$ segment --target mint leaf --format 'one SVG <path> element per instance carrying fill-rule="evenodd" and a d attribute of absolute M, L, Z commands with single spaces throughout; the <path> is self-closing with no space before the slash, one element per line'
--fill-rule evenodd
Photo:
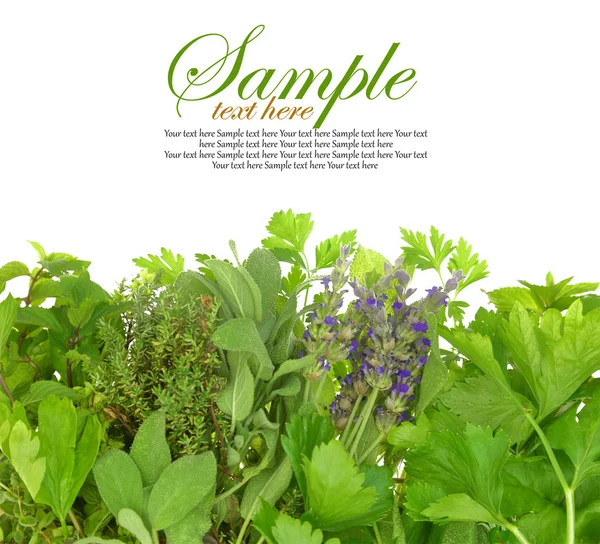
<path fill-rule="evenodd" d="M 545 431 L 548 439 L 553 449 L 561 449 L 567 454 L 574 466 L 574 474 L 570 487 L 575 490 L 582 482 L 591 477 L 600 475 L 600 395 L 597 394 L 595 398 L 586 404 L 582 410 L 578 412 L 579 406 L 576 404 L 548 425 Z"/>
<path fill-rule="evenodd" d="M 404 228 L 400 228 L 403 240 L 409 245 L 401 247 L 404 252 L 406 265 L 413 265 L 422 270 L 433 269 L 440 273 L 443 262 L 452 252 L 454 248 L 451 240 L 445 240 L 444 235 L 441 235 L 437 229 L 432 226 L 430 231 L 429 242 L 427 236 L 420 232 L 414 232 Z"/>
<path fill-rule="evenodd" d="M 184 268 L 184 259 L 180 254 L 174 255 L 173 252 L 162 247 L 160 256 L 149 254 L 147 258 L 143 257 L 133 259 L 133 261 L 138 267 L 146 270 L 150 273 L 155 274 L 162 271 L 161 280 L 162 285 L 168 285 L 174 283 L 179 273 L 183 272 Z"/>
<path fill-rule="evenodd" d="M 340 236 L 336 235 L 321 242 L 316 248 L 316 269 L 322 269 L 332 267 L 340 255 L 340 245 L 350 246 L 350 254 L 355 248 L 356 234 L 356 230 L 344 231 Z"/>
<path fill-rule="evenodd" d="M 12 279 L 23 276 L 29 276 L 30 274 L 28 267 L 24 263 L 16 261 L 12 261 L 0 267 L 0 283 L 4 283 Z"/>

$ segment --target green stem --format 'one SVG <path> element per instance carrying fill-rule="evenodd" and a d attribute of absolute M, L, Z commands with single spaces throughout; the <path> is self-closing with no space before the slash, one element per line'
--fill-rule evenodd
<path fill-rule="evenodd" d="M 260 540 L 256 543 L 259 544 L 263 544 L 261 543 L 265 542 L 265 537 L 263 536 L 261 536 Z"/>
<path fill-rule="evenodd" d="M 368 457 L 379 445 L 383 439 L 385 435 L 383 432 L 382 432 L 368 449 L 358 461 L 357 464 L 360 465 L 365 461 Z"/>
<path fill-rule="evenodd" d="M 507 528 L 517 539 L 521 544 L 530 544 L 524 534 L 520 531 L 518 527 L 510 523 L 506 519 L 502 518 L 499 520 L 501 524 Z"/>
<path fill-rule="evenodd" d="M 327 378 L 327 374 L 328 373 L 324 372 L 320 379 L 320 381 L 314 400 L 315 405 L 318 407 L 318 402 L 324 386 L 324 384 Z"/>
<path fill-rule="evenodd" d="M 377 543 L 378 544 L 382 544 L 381 536 L 378 529 L 377 525 L 374 521 L 373 526 L 373 528 L 375 535 Z"/>
<path fill-rule="evenodd" d="M 378 391 L 372 388 L 371 394 L 367 401 L 367 405 L 363 413 L 365 416 L 359 424 L 360 426 L 357 434 L 352 445 L 352 448 L 350 452 L 350 457 L 354 457 L 359 443 L 365 430 L 375 404 L 378 395 Z"/>
<path fill-rule="evenodd" d="M 354 440 L 360 428 L 366 413 L 366 408 L 368 404 L 368 401 L 362 405 L 360 414 L 357 421 L 356 425 L 350 434 L 346 443 L 345 446 L 350 447 Z M 361 405 L 363 402 L 361 400 Z"/>
<path fill-rule="evenodd" d="M 243 542 L 243 538 L 251 520 L 251 516 L 249 514 L 244 521 L 244 522 L 240 531 L 240 533 L 236 541 L 236 544 L 240 544 Z"/>
<path fill-rule="evenodd" d="M 219 495 L 215 498 L 214 504 L 218 503 L 219 502 L 234 493 L 245 484 L 246 484 L 248 480 L 244 480 L 246 481 L 239 482 L 236 484 L 231 488 L 225 492 Z"/>
<path fill-rule="evenodd" d="M 304 404 L 308 403 L 309 395 L 311 387 L 312 382 L 310 380 L 306 379 L 304 387 L 303 402 Z"/>
<path fill-rule="evenodd" d="M 85 535 L 72 509 L 70 509 L 68 515 L 72 522 L 74 527 L 79 534 L 82 539 Z"/>
<path fill-rule="evenodd" d="M 567 482 L 549 442 L 544 432 L 530 413 L 524 410 L 524 414 L 535 430 L 543 444 L 550 461 L 565 495 L 566 507 L 567 535 L 566 544 L 575 544 L 575 513 L 574 496 L 573 491 Z"/>
<path fill-rule="evenodd" d="M 352 427 L 355 417 L 363 397 L 361 394 L 356 400 L 354 405 L 348 422 L 342 434 L 341 439 L 342 445 L 345 445 L 347 439 L 350 432 L 350 428 Z"/>
<path fill-rule="evenodd" d="M 64 520 L 61 515 L 60 522 L 62 528 L 63 534 L 66 539 L 69 537 L 68 528 L 65 520 Z"/>
<path fill-rule="evenodd" d="M 159 535 L 158 536 L 158 531 L 154 530 L 152 532 L 152 538 L 153 544 L 160 544 Z"/>

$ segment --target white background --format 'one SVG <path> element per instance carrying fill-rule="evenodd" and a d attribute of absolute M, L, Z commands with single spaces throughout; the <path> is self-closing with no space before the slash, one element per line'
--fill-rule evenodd
<path fill-rule="evenodd" d="M 481 286 L 487 289 L 513 284 L 519 278 L 541 284 L 548 269 L 559 279 L 573 275 L 580 281 L 599 280 L 597 245 L 600 121 L 598 65 L 600 46 L 598 2 L 373 2 L 364 3 L 284 2 L 40 2 L 4 2 L 0 8 L 0 263 L 19 259 L 33 266 L 35 255 L 26 240 L 37 240 L 49 251 L 64 251 L 92 261 L 91 276 L 108 289 L 135 269 L 130 259 L 166 247 L 185 255 L 188 267 L 194 267 L 193 253 L 201 251 L 228 258 L 227 240 L 234 237 L 243 256 L 260 243 L 269 215 L 282 208 L 314 213 L 315 231 L 312 242 L 350 228 L 358 229 L 360 243 L 393 258 L 400 252 L 399 225 L 422 231 L 432 224 L 455 239 L 463 235 L 490 264 L 491 275 Z M 362 95 L 335 105 L 323 129 L 428 129 L 427 160 L 388 162 L 375 172 L 218 172 L 202 161 L 169 161 L 163 155 L 170 146 L 163 129 L 245 129 L 245 122 L 211 121 L 210 115 L 218 100 L 240 103 L 233 88 L 211 100 L 183 105 L 180 119 L 166 81 L 169 64 L 181 47 L 200 34 L 215 32 L 225 35 L 233 48 L 259 23 L 267 28 L 249 47 L 241 74 L 263 67 L 279 70 L 329 67 L 339 79 L 357 53 L 365 55 L 361 65 L 372 74 L 393 42 L 402 42 L 386 74 L 408 67 L 417 69 L 417 85 L 404 99 L 394 102 L 382 97 L 370 102 Z M 324 105 L 314 95 L 293 104 L 313 105 L 319 113 Z M 278 128 L 310 128 L 313 122 L 280 122 Z"/>

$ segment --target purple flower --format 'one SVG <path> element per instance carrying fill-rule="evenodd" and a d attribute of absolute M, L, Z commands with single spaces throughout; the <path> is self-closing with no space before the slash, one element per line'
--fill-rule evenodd
<path fill-rule="evenodd" d="M 301 350 L 298 354 L 298 358 L 302 358 L 306 355 L 305 354 L 304 350 Z"/>
<path fill-rule="evenodd" d="M 321 284 L 322 282 L 327 288 L 330 282 L 331 281 L 329 276 L 325 276 L 322 280 Z"/>
<path fill-rule="evenodd" d="M 415 322 L 417 323 L 413 323 L 412 327 L 414 332 L 418 332 L 425 333 L 428 331 L 428 326 L 427 322 Z"/>
<path fill-rule="evenodd" d="M 374 340 L 376 339 L 376 337 L 374 331 L 372 327 L 369 327 L 367 332 L 367 336 L 368 336 Z"/>
<path fill-rule="evenodd" d="M 438 287 L 436 286 L 434 286 L 430 289 L 426 289 L 426 291 L 430 297 L 436 292 L 438 291 Z"/>
<path fill-rule="evenodd" d="M 421 383 L 422 376 L 420 374 L 415 380 L 415 384 L 418 385 Z"/>
<path fill-rule="evenodd" d="M 418 366 L 421 367 L 427 363 L 428 359 L 426 356 L 421 356 L 419 359 Z"/>
<path fill-rule="evenodd" d="M 336 407 L 337 405 L 335 401 L 331 403 L 330 411 L 332 415 L 333 414 L 336 412 Z"/>
<path fill-rule="evenodd" d="M 359 345 L 358 341 L 354 339 L 351 342 L 349 349 L 349 353 L 350 351 L 351 353 L 356 352 Z"/>
<path fill-rule="evenodd" d="M 403 303 L 397 300 L 392 304 L 392 308 L 396 311 L 400 310 L 403 307 Z"/>
<path fill-rule="evenodd" d="M 337 324 L 337 320 L 335 318 L 328 315 L 329 316 L 326 316 L 324 320 L 324 324 L 330 326 L 334 326 Z"/>
<path fill-rule="evenodd" d="M 430 339 L 425 337 L 425 338 L 422 339 L 423 345 L 426 347 L 430 347 L 431 345 L 431 341 Z"/>
<path fill-rule="evenodd" d="M 373 297 L 368 297 L 366 300 L 367 305 L 368 305 L 374 308 L 375 307 L 377 302 L 375 298 Z"/>
<path fill-rule="evenodd" d="M 383 375 L 385 371 L 384 367 L 380 366 L 378 367 L 377 368 L 377 372 L 379 376 Z"/>
<path fill-rule="evenodd" d="M 407 378 L 411 376 L 411 372 L 409 370 L 403 369 L 398 372 L 398 378 L 402 379 Z"/>
<path fill-rule="evenodd" d="M 310 338 L 310 333 L 308 329 L 307 328 L 304 332 L 303 337 L 304 340 L 308 341 Z"/>
<path fill-rule="evenodd" d="M 357 311 L 360 309 L 360 300 L 356 300 L 354 303 L 354 310 Z"/>

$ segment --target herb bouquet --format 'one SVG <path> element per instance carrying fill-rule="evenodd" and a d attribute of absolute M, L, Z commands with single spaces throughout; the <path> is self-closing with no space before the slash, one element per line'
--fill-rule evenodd
<path fill-rule="evenodd" d="M 0 292 L 22 280 L 23 292 L 4 295 L 0 308 L 0 540 L 7 543 L 242 544 L 488 544 L 592 544 L 600 542 L 600 388 L 595 374 L 600 368 L 600 298 L 594 292 L 600 284 L 557 281 L 548 273 L 545 286 L 528 283 L 487 292 L 492 309 L 480 308 L 468 322 L 463 290 L 488 275 L 487 265 L 462 238 L 455 244 L 432 227 L 430 235 L 401 229 L 402 251 L 395 261 L 357 244 L 355 230 L 319 242 L 310 260 L 306 246 L 313 227 L 310 215 L 290 212 L 275 212 L 267 227 L 268 237 L 243 260 L 232 241 L 229 260 L 197 253 L 198 269 L 186 271 L 183 258 L 167 250 L 135 260 L 141 273 L 109 294 L 89 278 L 89 263 L 63 253 L 49 253 L 34 242 L 39 261 L 32 269 L 17 261 L 0 267 Z M 435 274 L 438 282 L 421 292 L 412 287 L 413 276 Z"/>

